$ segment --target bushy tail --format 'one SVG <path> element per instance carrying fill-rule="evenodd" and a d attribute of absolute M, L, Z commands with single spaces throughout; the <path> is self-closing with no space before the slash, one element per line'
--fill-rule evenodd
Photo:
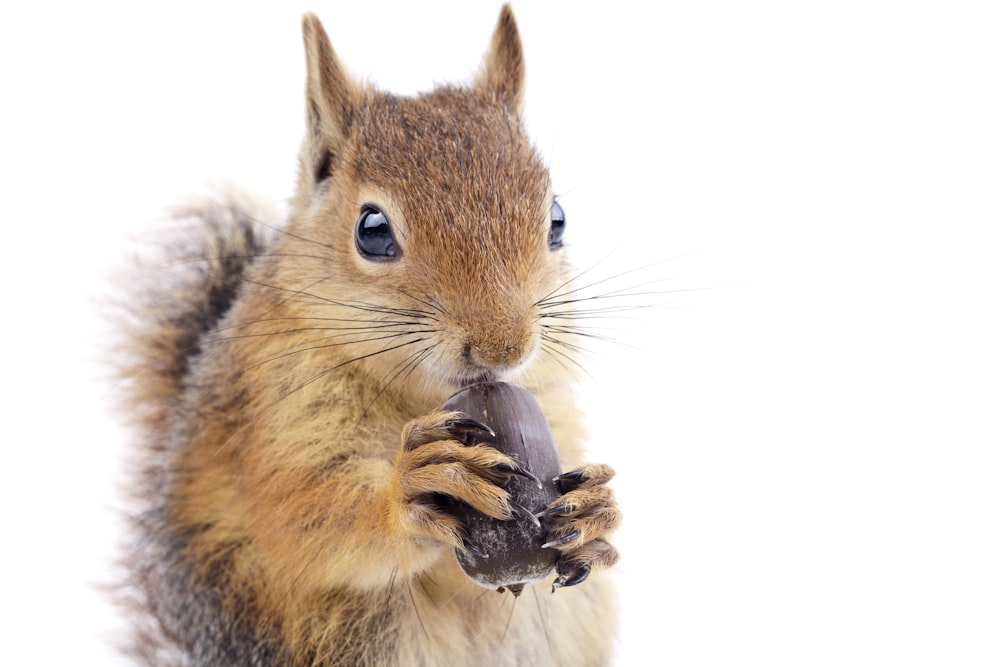
<path fill-rule="evenodd" d="M 126 396 L 126 416 L 151 433 L 161 431 L 164 419 L 180 394 L 191 362 L 200 352 L 200 338 L 221 320 L 239 293 L 246 268 L 269 247 L 278 216 L 273 208 L 240 193 L 227 193 L 221 196 L 179 209 L 173 215 L 172 227 L 156 245 L 138 257 L 127 278 L 118 282 L 124 289 L 117 312 L 120 347 L 113 353 Z"/>
<path fill-rule="evenodd" d="M 247 268 L 269 247 L 278 217 L 273 209 L 240 194 L 228 194 L 177 210 L 167 228 L 154 245 L 146 244 L 125 274 L 117 278 L 113 321 L 117 334 L 111 362 L 120 382 L 114 391 L 126 419 L 136 428 L 135 443 L 127 455 L 127 466 L 133 467 L 123 503 L 133 534 L 124 549 L 120 582 L 108 586 L 110 595 L 128 617 L 133 631 L 120 649 L 141 664 L 176 667 L 190 667 L 191 661 L 173 647 L 183 646 L 176 600 L 171 600 L 165 581 L 187 576 L 180 555 L 182 545 L 170 524 L 166 509 L 168 471 L 172 469 L 174 452 L 171 420 L 175 419 L 190 367 L 200 351 L 203 335 L 215 328 L 239 295 Z"/>

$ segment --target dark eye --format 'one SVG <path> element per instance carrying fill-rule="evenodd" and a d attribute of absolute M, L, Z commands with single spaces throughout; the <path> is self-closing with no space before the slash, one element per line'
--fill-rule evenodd
<path fill-rule="evenodd" d="M 563 247 L 563 237 L 566 223 L 565 214 L 562 208 L 557 202 L 553 202 L 551 210 L 551 223 L 548 235 L 548 245 L 551 251 Z"/>
<path fill-rule="evenodd" d="M 388 219 L 382 211 L 372 206 L 366 206 L 362 210 L 356 225 L 355 235 L 356 245 L 360 253 L 368 259 L 377 260 L 386 260 L 395 258 L 397 251 L 390 224 Z"/>

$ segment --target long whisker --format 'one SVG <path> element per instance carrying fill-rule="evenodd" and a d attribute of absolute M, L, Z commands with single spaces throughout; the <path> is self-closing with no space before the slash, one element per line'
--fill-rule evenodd
<path fill-rule="evenodd" d="M 225 342 L 239 339 L 286 335 L 305 332 L 318 331 L 338 331 L 345 332 L 331 336 L 325 337 L 321 340 L 368 333 L 378 333 L 395 327 L 406 326 L 406 330 L 393 332 L 388 336 L 418 333 L 431 333 L 438 330 L 429 327 L 421 329 L 413 327 L 413 323 L 407 322 L 398 322 L 375 326 L 343 327 L 303 327 L 274 331 L 227 336 L 213 337 L 209 342 Z M 363 339 L 356 342 L 365 342 L 371 340 L 378 340 L 385 337 L 377 337 Z"/>
<path fill-rule="evenodd" d="M 430 296 L 423 298 L 418 297 L 407 291 L 402 289 L 393 289 L 398 293 L 437 312 L 443 315 L 446 311 L 444 307 L 438 299 Z M 428 313 L 421 313 L 428 317 L 433 317 Z M 417 313 L 421 311 L 413 311 Z"/>
<path fill-rule="evenodd" d="M 267 223 L 260 219 L 231 204 L 209 196 L 208 200 L 215 206 L 226 211 L 235 216 L 246 219 L 255 225 L 266 229 L 272 232 L 310 244 L 317 245 L 328 250 L 332 249 L 332 245 L 319 241 L 288 231 L 285 226 L 278 226 Z"/>
<path fill-rule="evenodd" d="M 435 319 L 432 315 L 424 311 L 397 307 L 389 307 L 378 304 L 360 301 L 344 301 L 297 289 L 266 283 L 248 278 L 243 278 L 243 282 L 264 288 L 310 298 L 324 303 L 351 308 L 363 311 L 381 314 L 397 315 Z M 311 284 L 315 285 L 333 277 L 327 276 Z"/>
<path fill-rule="evenodd" d="M 335 364 L 304 381 L 264 408 L 262 414 L 272 410 L 283 401 L 308 386 L 335 371 L 347 365 L 383 354 L 403 347 L 421 342 L 427 339 L 420 338 L 415 340 L 403 342 L 397 345 L 385 348 Z M 224 451 L 235 438 L 239 434 L 249 427 L 251 423 L 246 423 L 234 431 L 218 448 L 217 453 Z"/>
<path fill-rule="evenodd" d="M 543 633 L 546 639 L 546 643 L 550 656 L 554 656 L 552 643 L 548 628 L 548 620 L 543 613 L 541 599 L 539 598 L 537 586 L 531 586 L 531 592 L 532 591 L 538 613 L 538 617 L 539 623 L 543 630 Z"/>
<path fill-rule="evenodd" d="M 191 258 L 165 264 L 160 267 L 152 267 L 154 268 L 167 269 L 204 263 L 231 260 L 254 260 L 264 258 L 279 258 L 286 257 L 300 259 L 312 259 L 322 261 L 328 261 L 329 258 L 326 256 L 297 253 L 254 253 L 256 254 L 239 255 L 235 254 L 211 256 L 203 256 Z"/>
<path fill-rule="evenodd" d="M 540 307 L 545 308 L 562 305 L 602 299 L 644 296 L 658 296 L 675 292 L 692 291 L 688 289 L 643 291 L 635 291 L 649 286 L 667 282 L 670 280 L 665 278 L 645 282 L 597 294 L 572 298 L 562 298 L 582 291 L 582 289 L 576 289 L 555 295 L 549 299 L 538 303 Z"/>
<path fill-rule="evenodd" d="M 607 260 L 607 256 L 603 259 L 567 280 L 536 303 L 536 305 L 541 305 L 554 298 L 559 298 L 593 288 L 599 285 L 636 273 L 647 270 L 652 268 L 676 260 L 680 256 L 668 258 L 620 272 L 585 285 L 580 285 L 564 292 L 559 292 L 562 288 L 573 283 Z"/>
<path fill-rule="evenodd" d="M 290 583 L 286 591 L 279 600 L 279 603 L 283 603 L 291 595 L 293 590 L 305 573 L 316 561 L 323 553 L 321 550 L 316 550 L 314 554 L 303 564 L 299 571 Z"/>
<path fill-rule="evenodd" d="M 594 295 L 543 304 L 542 308 L 547 308 L 604 299 L 620 299 L 636 297 L 655 296 L 714 290 L 720 288 L 712 287 L 703 287 L 701 288 L 684 288 L 646 292 L 629 292 L 621 291 L 604 294 Z M 619 308 L 636 309 L 674 305 L 667 303 L 660 303 L 648 304 L 626 305 Z"/>
<path fill-rule="evenodd" d="M 412 580 L 407 580 L 407 588 L 412 605 L 420 626 L 427 640 L 432 641 L 423 620 L 416 602 L 412 587 Z"/>
<path fill-rule="evenodd" d="M 638 305 L 624 305 L 587 309 L 572 309 L 549 312 L 541 314 L 539 318 L 580 320 L 581 319 L 612 319 L 605 317 L 615 313 L 629 312 L 657 308 L 666 307 L 670 304 L 642 304 Z"/>
<path fill-rule="evenodd" d="M 576 359 L 555 347 L 556 340 L 543 334 L 543 342 L 541 346 L 542 350 L 550 354 L 555 361 L 568 370 L 571 368 L 566 365 L 566 361 L 574 366 L 592 379 L 596 378 Z"/>
<path fill-rule="evenodd" d="M 504 630 L 501 636 L 501 641 L 505 640 L 510 627 L 517 604 L 519 597 L 510 596 L 514 599 L 511 604 L 511 608 L 505 625 Z"/>
<path fill-rule="evenodd" d="M 554 288 L 554 289 L 539 300 L 535 305 L 539 305 L 555 295 L 558 295 L 561 290 L 568 285 L 570 285 L 583 276 L 594 270 L 601 264 L 609 258 L 610 254 L 589 267 L 567 279 Z"/>
<path fill-rule="evenodd" d="M 397 320 L 371 319 L 340 317 L 278 317 L 276 318 L 262 318 L 223 329 L 216 330 L 216 333 L 231 328 L 244 327 L 263 322 L 293 322 L 297 321 L 318 322 L 333 322 L 364 323 L 378 325 L 409 324 L 412 320 Z"/>
<path fill-rule="evenodd" d="M 340 305 L 336 300 L 300 290 L 266 283 L 244 277 L 242 280 L 245 283 L 272 290 L 300 296 L 306 296 L 323 302 Z M 324 280 L 333 276 L 329 276 L 313 283 L 313 285 L 318 284 Z"/>
<path fill-rule="evenodd" d="M 405 332 L 396 332 L 381 336 L 375 336 L 359 340 L 343 341 L 307 347 L 303 347 L 265 359 L 245 368 L 242 372 L 246 372 L 287 357 L 307 352 L 381 340 L 388 340 L 418 333 L 407 331 Z M 338 364 L 323 373 L 329 373 L 346 364 L 396 349 L 408 345 L 426 340 L 424 337 L 413 341 L 409 341 L 393 347 L 387 348 Z M 328 340 L 339 336 L 323 338 L 319 340 Z"/>
<path fill-rule="evenodd" d="M 395 586 L 397 576 L 399 573 L 399 567 L 397 566 L 393 568 L 387 588 L 385 600 L 384 611 L 385 616 L 388 617 L 390 612 L 390 605 L 392 593 Z"/>
<path fill-rule="evenodd" d="M 563 325 L 547 325 L 545 330 L 549 333 L 556 333 L 587 338 L 607 342 L 620 343 L 620 341 L 612 337 L 596 333 L 592 330 L 585 330 L 580 327 Z"/>
<path fill-rule="evenodd" d="M 356 425 L 359 425 L 367 416 L 370 409 L 375 403 L 402 374 L 402 380 L 408 378 L 413 371 L 431 352 L 437 343 L 433 343 L 409 355 L 392 369 L 389 371 L 393 374 L 384 382 L 375 396 L 364 409 Z"/>

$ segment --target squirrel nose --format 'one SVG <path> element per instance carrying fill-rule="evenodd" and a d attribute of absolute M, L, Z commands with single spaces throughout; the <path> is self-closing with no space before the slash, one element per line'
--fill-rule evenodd
<path fill-rule="evenodd" d="M 519 359 L 520 355 L 511 345 L 485 346 L 476 343 L 468 342 L 463 349 L 465 359 L 476 366 L 485 367 L 504 367 L 512 365 Z"/>
<path fill-rule="evenodd" d="M 467 362 L 477 367 L 490 368 L 507 368 L 518 365 L 527 355 L 531 348 L 530 339 L 530 332 L 524 327 L 495 328 L 480 334 L 471 336 L 466 341 L 463 347 L 463 356 Z"/>

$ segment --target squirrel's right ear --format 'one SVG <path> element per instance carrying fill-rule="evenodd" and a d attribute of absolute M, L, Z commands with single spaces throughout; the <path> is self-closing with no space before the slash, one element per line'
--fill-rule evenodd
<path fill-rule="evenodd" d="M 307 113 L 307 133 L 303 157 L 307 160 L 317 183 L 325 179 L 329 174 L 331 163 L 340 153 L 349 131 L 354 108 L 360 91 L 344 70 L 319 19 L 310 12 L 303 16 L 302 24 L 307 70 L 306 91 Z"/>
<path fill-rule="evenodd" d="M 480 87 L 485 90 L 496 100 L 517 114 L 522 112 L 525 81 L 525 69 L 522 44 L 512 10 L 509 4 L 505 4 L 502 9 L 492 36 L 491 43 L 484 61 L 484 66 L 477 82 Z"/>

